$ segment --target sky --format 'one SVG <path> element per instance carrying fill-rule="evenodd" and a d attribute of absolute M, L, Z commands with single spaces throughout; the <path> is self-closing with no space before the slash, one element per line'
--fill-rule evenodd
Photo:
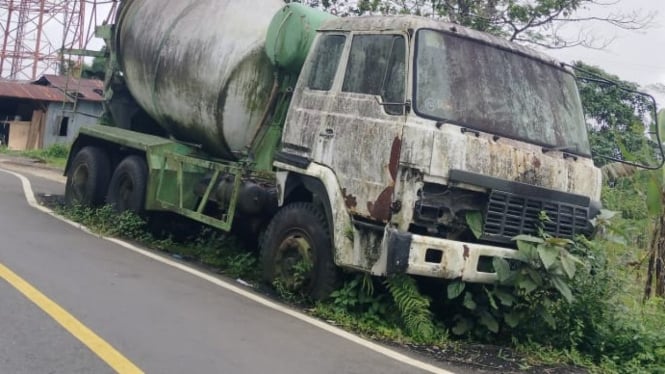
<path fill-rule="evenodd" d="M 588 10 L 588 14 L 595 16 L 602 16 L 610 12 L 619 12 L 630 13 L 636 11 L 645 14 L 656 12 L 652 24 L 646 29 L 633 31 L 629 30 L 623 30 L 607 24 L 586 24 L 585 29 L 600 37 L 615 38 L 608 48 L 597 50 L 581 47 L 577 47 L 559 50 L 546 50 L 545 52 L 560 60 L 567 62 L 579 60 L 589 64 L 598 66 L 624 80 L 635 82 L 643 86 L 651 85 L 656 83 L 665 84 L 665 0 L 619 0 L 617 4 L 604 7 L 596 7 Z M 574 35 L 580 30 L 580 26 L 574 25 L 567 31 Z M 618 0 L 600 0 L 605 3 L 615 2 Z M 661 106 L 665 106 L 665 102 L 660 102 Z M 665 94 L 660 96 L 665 100 Z"/>

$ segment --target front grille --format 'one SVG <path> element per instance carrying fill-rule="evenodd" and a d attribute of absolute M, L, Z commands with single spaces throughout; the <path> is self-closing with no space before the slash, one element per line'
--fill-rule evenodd
<path fill-rule="evenodd" d="M 480 238 L 488 241 L 505 243 L 511 241 L 513 237 L 523 234 L 532 235 L 538 235 L 538 225 L 542 225 L 544 232 L 553 236 L 563 238 L 572 238 L 577 235 L 588 233 L 589 225 L 588 216 L 589 212 L 587 207 L 541 199 L 521 196 L 506 192 L 494 190 L 490 195 L 484 222 L 483 234 Z M 550 220 L 541 222 L 540 217 L 542 211 Z"/>

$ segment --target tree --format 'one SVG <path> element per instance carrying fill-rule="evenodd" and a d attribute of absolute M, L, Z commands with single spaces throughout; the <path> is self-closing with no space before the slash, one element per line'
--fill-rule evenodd
<path fill-rule="evenodd" d="M 658 165 L 658 152 L 652 152 L 657 145 L 656 137 L 648 138 L 644 135 L 647 130 L 655 131 L 653 123 L 654 104 L 648 97 L 632 93 L 638 89 L 636 84 L 624 81 L 597 68 L 577 62 L 576 67 L 583 70 L 577 74 L 580 79 L 578 86 L 585 112 L 587 116 L 590 141 L 594 153 L 625 160 Z M 653 295 L 665 297 L 665 174 L 661 171 L 650 171 L 646 183 L 648 217 L 655 223 L 649 247 L 647 274 L 644 292 L 644 301 Z M 636 168 L 596 158 L 596 163 L 603 166 L 604 175 L 613 179 L 632 176 L 637 172 Z M 662 135 L 665 128 L 665 109 L 657 113 Z M 609 84 L 604 80 L 611 80 L 617 84 Z"/>
<path fill-rule="evenodd" d="M 104 80 L 105 78 L 107 66 L 107 57 L 94 57 L 91 65 L 85 64 L 83 68 L 82 75 L 83 78 L 93 78 L 101 80 Z M 106 52 L 106 47 L 103 47 L 99 52 Z"/>
<path fill-rule="evenodd" d="M 340 16 L 374 14 L 413 14 L 442 19 L 446 21 L 459 24 L 504 37 L 512 41 L 552 48 L 562 48 L 580 45 L 595 48 L 604 48 L 613 40 L 600 38 L 582 29 L 577 36 L 570 37 L 562 34 L 562 27 L 571 23 L 586 24 L 594 21 L 609 24 L 621 29 L 636 30 L 650 26 L 657 13 L 627 12 L 609 12 L 602 16 L 590 16 L 588 11 L 600 12 L 611 11 L 619 2 L 627 3 L 627 0 L 618 0 L 610 2 L 604 2 L 600 0 L 302 0 L 303 3 L 329 11 Z"/>
<path fill-rule="evenodd" d="M 652 122 L 653 102 L 646 96 L 634 93 L 639 89 L 637 84 L 622 80 L 618 77 L 610 74 L 597 67 L 590 66 L 580 62 L 576 62 L 579 92 L 586 116 L 590 142 L 594 155 L 596 164 L 602 166 L 609 162 L 605 157 L 647 164 L 654 164 L 653 142 L 644 135 Z"/>
<path fill-rule="evenodd" d="M 650 251 L 647 276 L 644 293 L 644 300 L 649 299 L 653 294 L 657 297 L 665 297 L 665 171 L 660 171 L 660 177 L 654 176 L 649 183 L 647 199 L 648 209 L 650 216 L 656 217 L 655 225 L 650 245 Z M 665 127 L 665 110 L 661 110 L 658 114 L 658 121 L 662 128 Z"/>

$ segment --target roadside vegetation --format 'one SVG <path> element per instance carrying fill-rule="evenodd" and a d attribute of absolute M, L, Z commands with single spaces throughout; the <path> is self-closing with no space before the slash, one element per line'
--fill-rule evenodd
<path fill-rule="evenodd" d="M 4 154 L 12 156 L 24 157 L 33 159 L 46 164 L 47 165 L 58 168 L 64 168 L 69 152 L 69 145 L 56 144 L 43 149 L 28 150 L 20 151 L 12 150 L 4 146 L 0 146 L 0 154 Z"/>
<path fill-rule="evenodd" d="M 592 242 L 582 238 L 573 242 L 545 236 L 517 238 L 523 263 L 507 263 L 497 261 L 493 264 L 502 282 L 491 286 L 417 279 L 404 275 L 381 279 L 362 274 L 345 274 L 344 281 L 328 300 L 315 303 L 298 291 L 280 284 L 260 285 L 259 256 L 233 236 L 190 223 L 170 220 L 166 227 L 130 212 L 116 213 L 110 205 L 95 209 L 81 206 L 57 207 L 57 212 L 88 227 L 97 233 L 136 241 L 180 259 L 194 262 L 272 295 L 330 323 L 380 341 L 403 345 L 425 352 L 463 352 L 470 347 L 501 347 L 497 353 L 479 363 L 486 369 L 497 368 L 519 371 L 538 372 L 545 368 L 559 368 L 560 372 L 637 373 L 665 373 L 665 301 L 658 298 L 644 299 L 643 290 L 648 262 L 650 237 L 654 219 L 650 214 L 644 198 L 648 192 L 644 186 L 652 173 L 642 172 L 615 181 L 604 189 L 604 205 L 617 213 L 605 212 L 597 221 L 598 238 Z M 175 238 L 171 233 L 188 233 Z"/>

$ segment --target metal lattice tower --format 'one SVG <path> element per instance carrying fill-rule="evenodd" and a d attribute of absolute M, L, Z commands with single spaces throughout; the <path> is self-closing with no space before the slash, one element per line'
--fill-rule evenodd
<path fill-rule="evenodd" d="M 45 73 L 60 73 L 65 64 L 82 65 L 82 57 L 72 57 L 63 55 L 62 50 L 71 49 L 85 49 L 93 37 L 95 27 L 110 20 L 117 4 L 117 0 L 94 1 L 90 0 L 0 0 L 0 78 L 15 80 L 33 80 Z M 104 13 L 103 18 L 98 17 Z"/>

